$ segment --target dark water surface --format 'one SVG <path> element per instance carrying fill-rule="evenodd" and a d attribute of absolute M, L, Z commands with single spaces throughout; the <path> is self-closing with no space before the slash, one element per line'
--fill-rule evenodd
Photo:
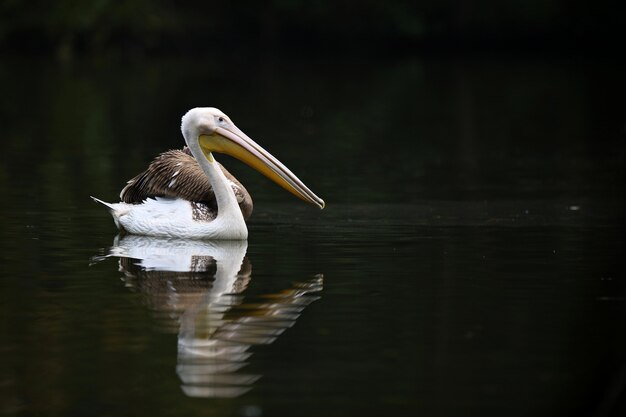
<path fill-rule="evenodd" d="M 610 63 L 498 61 L 462 62 L 408 60 L 377 63 L 270 59 L 249 64 L 233 56 L 229 68 L 212 61 L 144 61 L 114 64 L 95 62 L 66 65 L 8 58 L 0 64 L 2 153 L 0 159 L 1 224 L 0 415 L 246 416 L 581 415 L 608 416 L 623 411 L 626 379 L 626 277 L 624 273 L 624 198 L 626 122 L 624 68 Z M 238 126 L 284 162 L 329 204 L 324 212 L 303 204 L 236 160 L 218 157 L 246 186 L 256 200 L 248 242 L 237 244 L 118 237 L 109 215 L 89 199 L 89 194 L 114 201 L 122 186 L 161 150 L 180 147 L 179 116 L 195 105 L 214 105 L 227 112 Z"/>

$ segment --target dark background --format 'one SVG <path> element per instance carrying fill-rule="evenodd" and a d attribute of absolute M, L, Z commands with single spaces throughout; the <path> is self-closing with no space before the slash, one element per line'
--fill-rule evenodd
<path fill-rule="evenodd" d="M 133 0 L 124 2 L 59 0 L 52 5 L 45 1 L 14 1 L 4 1 L 0 7 L 0 47 L 15 53 L 32 52 L 54 54 L 63 60 L 75 55 L 114 52 L 135 56 L 145 54 L 212 54 L 215 50 L 252 51 L 263 53 L 287 52 L 295 54 L 359 54 L 372 59 L 389 54 L 422 54 L 449 55 L 482 53 L 513 54 L 520 53 L 564 56 L 600 55 L 623 60 L 625 4 L 618 1 L 516 0 L 501 1 L 495 0 L 392 1 L 319 1 L 291 0 L 226 2 L 196 1 L 190 2 Z"/>
<path fill-rule="evenodd" d="M 357 176 L 360 169 L 349 161 L 362 161 L 375 148 L 380 175 L 371 179 L 377 192 L 354 196 L 377 202 L 403 197 L 405 203 L 426 199 L 479 199 L 487 197 L 535 198 L 583 195 L 623 201 L 620 191 L 626 175 L 624 168 L 626 128 L 624 57 L 626 5 L 622 2 L 599 1 L 529 0 L 343 2 L 298 0 L 225 2 L 127 1 L 64 1 L 49 2 L 4 1 L 0 7 L 0 76 L 6 91 L 1 100 L 0 122 L 6 127 L 5 142 L 12 143 L 13 132 L 26 133 L 29 139 L 54 126 L 68 134 L 67 145 L 85 146 L 83 122 L 91 121 L 114 149 L 129 148 L 130 165 L 147 162 L 158 150 L 154 141 L 167 148 L 175 146 L 177 122 L 169 132 L 150 120 L 177 120 L 191 106 L 212 105 L 222 109 L 261 142 L 270 134 L 278 143 L 290 140 L 269 127 L 268 116 L 276 126 L 296 126 L 321 143 L 321 135 L 342 134 L 330 147 L 314 147 L 325 157 L 331 152 L 346 165 L 322 166 L 331 178 Z M 363 188 L 356 177 L 350 190 Z M 400 189 L 384 192 L 392 182 Z M 16 161 L 7 155 L 7 165 Z M 141 126 L 142 134 L 131 134 Z"/>

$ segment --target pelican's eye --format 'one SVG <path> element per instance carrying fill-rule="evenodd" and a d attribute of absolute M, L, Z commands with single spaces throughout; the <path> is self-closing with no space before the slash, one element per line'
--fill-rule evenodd
<path fill-rule="evenodd" d="M 219 117 L 218 120 L 221 124 L 223 122 L 226 120 L 222 117 Z"/>

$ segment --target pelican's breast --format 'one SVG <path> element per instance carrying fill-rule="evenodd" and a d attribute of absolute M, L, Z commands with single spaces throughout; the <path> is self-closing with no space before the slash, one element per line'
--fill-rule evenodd
<path fill-rule="evenodd" d="M 190 204 L 192 215 L 192 219 L 196 222 L 210 222 L 214 220 L 217 216 L 217 209 L 210 206 L 204 203 L 198 202 L 190 202 Z"/>

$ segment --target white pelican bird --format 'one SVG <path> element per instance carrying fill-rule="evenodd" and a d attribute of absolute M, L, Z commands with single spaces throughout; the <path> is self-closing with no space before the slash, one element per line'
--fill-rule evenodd
<path fill-rule="evenodd" d="M 93 197 L 95 201 L 109 208 L 118 229 L 132 234 L 184 238 L 245 240 L 248 235 L 245 220 L 250 216 L 252 209 L 252 200 L 243 186 L 214 159 L 212 152 L 224 153 L 235 157 L 254 168 L 284 188 L 303 200 L 324 209 L 325 202 L 308 188 L 284 165 L 245 134 L 221 110 L 210 108 L 193 108 L 182 117 L 181 131 L 187 145 L 186 149 L 167 151 L 158 156 L 145 171 L 129 181 L 120 194 L 121 203 L 108 203 Z"/>

